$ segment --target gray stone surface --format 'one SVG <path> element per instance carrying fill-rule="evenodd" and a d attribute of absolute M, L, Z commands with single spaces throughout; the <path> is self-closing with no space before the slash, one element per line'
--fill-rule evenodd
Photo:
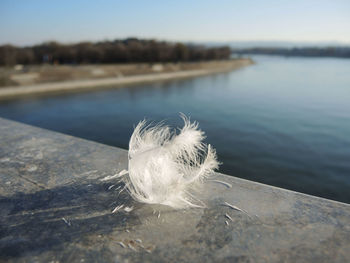
<path fill-rule="evenodd" d="M 118 194 L 119 182 L 101 182 L 101 178 L 127 168 L 127 151 L 6 120 L 0 118 L 0 261 L 29 262 L 350 262 L 350 205 L 327 200 L 215 173 L 214 178 L 232 184 L 232 189 L 215 181 L 207 182 L 202 192 L 202 198 L 208 206 L 204 209 L 173 210 L 164 206 L 148 205 L 134 202 L 126 193 Z M 116 213 L 110 212 L 121 203 L 135 208 L 130 212 L 120 211 Z M 242 212 L 223 205 L 225 201 L 247 211 Z"/>

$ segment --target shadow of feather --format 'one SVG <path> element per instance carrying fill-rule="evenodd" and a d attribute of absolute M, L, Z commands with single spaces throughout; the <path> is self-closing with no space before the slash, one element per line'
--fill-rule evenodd
<path fill-rule="evenodd" d="M 110 213 L 117 205 L 134 206 L 136 210 L 139 205 L 134 202 L 127 193 L 120 193 L 110 188 L 110 184 L 97 181 L 94 181 L 83 184 L 72 184 L 58 187 L 29 194 L 21 193 L 16 194 L 12 197 L 0 198 L 0 254 L 2 259 L 7 259 L 19 257 L 28 253 L 36 255 L 49 250 L 61 250 L 68 241 L 69 243 L 80 240 L 87 236 L 103 234 L 109 233 L 113 231 L 124 231 L 128 226 L 140 224 L 140 221 L 133 211 L 127 214 L 124 210 L 117 213 Z M 118 186 L 123 187 L 122 182 Z"/>

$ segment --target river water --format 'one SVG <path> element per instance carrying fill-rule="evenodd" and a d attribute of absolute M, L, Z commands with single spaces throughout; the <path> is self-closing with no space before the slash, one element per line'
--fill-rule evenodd
<path fill-rule="evenodd" d="M 350 203 L 350 60 L 327 58 L 291 58 L 263 56 L 253 56 L 257 64 L 233 72 L 170 82 L 141 85 L 117 89 L 111 89 L 94 92 L 13 100 L 0 103 L 0 116 L 18 121 L 111 145 L 126 148 L 134 126 L 144 118 L 154 121 L 164 120 L 174 128 L 182 125 L 178 112 L 183 112 L 200 123 L 200 128 L 206 132 L 208 142 L 216 149 L 221 163 L 220 172 L 247 179 L 344 202 Z"/>

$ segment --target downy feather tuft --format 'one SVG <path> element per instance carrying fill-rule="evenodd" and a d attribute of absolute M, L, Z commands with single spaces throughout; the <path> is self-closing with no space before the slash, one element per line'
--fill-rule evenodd
<path fill-rule="evenodd" d="M 184 126 L 178 134 L 167 126 L 160 124 L 153 126 L 147 125 L 146 121 L 141 121 L 134 130 L 129 143 L 129 173 L 123 177 L 127 190 L 135 200 L 146 203 L 155 204 L 162 204 L 170 206 L 174 208 L 197 207 L 203 207 L 202 202 L 195 197 L 194 193 L 199 185 L 218 167 L 218 163 L 215 150 L 210 145 L 206 145 L 202 142 L 205 137 L 203 132 L 199 130 L 197 122 L 192 122 L 184 115 L 180 115 L 184 122 Z"/>

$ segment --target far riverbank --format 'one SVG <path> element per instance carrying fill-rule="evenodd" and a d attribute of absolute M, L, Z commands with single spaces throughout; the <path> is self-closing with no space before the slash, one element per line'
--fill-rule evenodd
<path fill-rule="evenodd" d="M 187 78 L 235 70 L 255 63 L 250 59 L 230 59 L 232 60 L 203 62 L 150 64 L 131 64 L 109 65 L 88 65 L 70 66 L 64 65 L 60 66 L 48 65 L 23 67 L 19 65 L 13 68 L 1 68 L 0 71 L 2 83 L 2 88 L 0 85 L 0 99 L 5 99 L 24 95 L 53 93 L 89 89 L 95 89 L 108 86 L 123 85 L 183 78 Z"/>

